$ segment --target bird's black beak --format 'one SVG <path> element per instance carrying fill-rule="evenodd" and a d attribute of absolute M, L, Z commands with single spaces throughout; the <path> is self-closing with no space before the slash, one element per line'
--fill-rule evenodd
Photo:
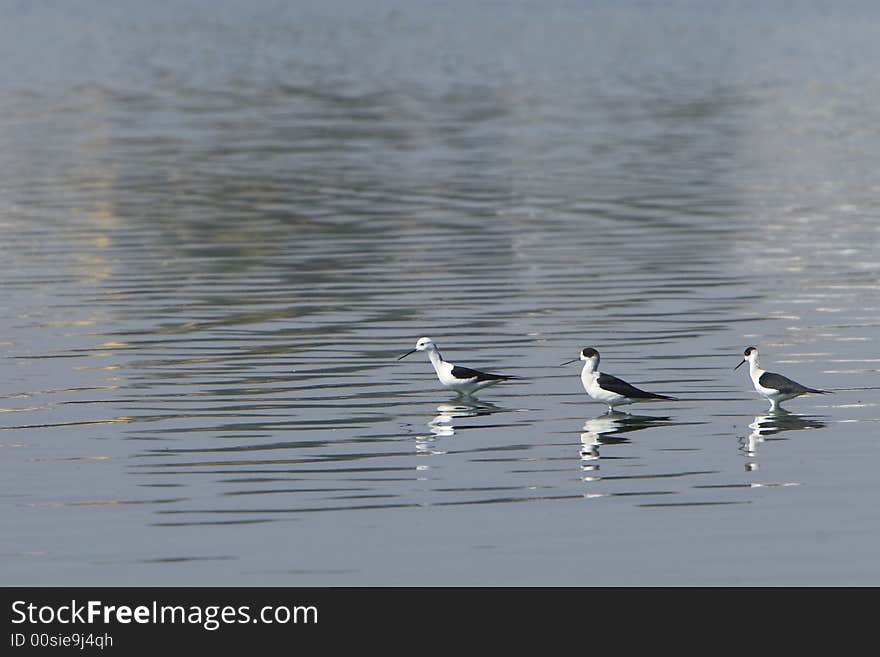
<path fill-rule="evenodd" d="M 558 366 L 563 366 L 577 361 L 580 359 L 578 358 L 564 362 Z"/>
<path fill-rule="evenodd" d="M 744 364 L 746 362 L 748 362 L 744 359 L 734 368 L 734 371 Z"/>
<path fill-rule="evenodd" d="M 398 361 L 413 353 L 414 353 L 418 350 L 416 349 L 414 349 L 401 356 L 397 359 Z"/>

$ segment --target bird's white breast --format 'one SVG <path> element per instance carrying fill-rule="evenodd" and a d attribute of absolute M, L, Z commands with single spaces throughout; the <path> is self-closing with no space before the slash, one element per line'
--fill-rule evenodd
<path fill-rule="evenodd" d="M 469 380 L 458 379 L 452 375 L 452 370 L 454 366 L 450 363 L 446 362 L 442 362 L 435 368 L 440 382 L 445 386 L 450 386 L 461 385 Z"/>
<path fill-rule="evenodd" d="M 750 374 L 754 387 L 759 394 L 765 397 L 771 397 L 776 396 L 780 393 L 775 389 L 767 388 L 761 385 L 759 381 L 761 376 L 765 373 L 765 370 L 758 368 L 750 368 Z"/>
<path fill-rule="evenodd" d="M 583 372 L 581 376 L 582 382 L 586 392 L 593 399 L 606 403 L 616 402 L 625 398 L 616 393 L 605 390 L 598 385 L 598 372 Z"/>

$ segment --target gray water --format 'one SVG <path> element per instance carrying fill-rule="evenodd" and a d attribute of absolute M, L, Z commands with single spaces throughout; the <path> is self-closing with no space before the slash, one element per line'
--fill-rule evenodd
<path fill-rule="evenodd" d="M 880 172 L 880 11 L 871 3 L 537 2 L 223 2 L 5 4 L 0 22 L 0 306 L 0 582 L 31 585 L 880 584 L 879 444 Z M 632 415 L 609 415 L 583 393 L 576 365 L 558 367 L 588 345 L 601 350 L 603 370 L 680 401 L 628 407 Z M 423 334 L 433 337 L 451 362 L 524 377 L 486 390 L 470 405 L 440 387 L 423 353 L 397 361 Z M 790 400 L 787 415 L 769 415 L 743 369 L 732 372 L 746 346 L 759 345 L 764 367 L 835 394 Z"/>

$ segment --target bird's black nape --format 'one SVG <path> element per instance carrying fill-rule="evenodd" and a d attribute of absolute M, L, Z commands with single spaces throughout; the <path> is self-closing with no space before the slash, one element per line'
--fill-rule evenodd
<path fill-rule="evenodd" d="M 753 352 L 757 351 L 757 348 L 753 346 L 749 346 L 744 350 L 743 355 L 743 360 L 740 361 L 737 366 L 733 368 L 734 372 L 736 370 L 744 364 L 752 353 Z"/>

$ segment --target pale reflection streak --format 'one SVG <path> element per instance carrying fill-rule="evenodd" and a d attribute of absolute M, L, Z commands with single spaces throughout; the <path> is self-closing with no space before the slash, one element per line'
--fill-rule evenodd
<path fill-rule="evenodd" d="M 455 434 L 455 427 L 453 422 L 456 418 L 473 417 L 491 414 L 505 410 L 492 403 L 484 402 L 473 402 L 475 403 L 452 404 L 442 404 L 437 407 L 438 414 L 428 424 L 432 433 L 438 436 L 451 436 Z"/>
<path fill-rule="evenodd" d="M 601 478 L 597 475 L 588 473 L 594 473 L 600 469 L 600 447 L 604 445 L 621 444 L 628 443 L 630 439 L 615 437 L 616 435 L 640 430 L 669 423 L 670 417 L 639 416 L 621 412 L 606 413 L 586 421 L 583 426 L 583 431 L 580 435 L 581 439 L 581 470 L 585 473 L 582 477 L 582 481 L 587 482 L 595 481 Z"/>
<path fill-rule="evenodd" d="M 416 436 L 416 452 L 426 454 L 445 454 L 446 452 L 437 448 L 435 443 L 437 438 L 447 438 L 456 434 L 454 420 L 461 418 L 489 415 L 500 411 L 507 410 L 490 403 L 473 401 L 474 403 L 442 404 L 437 407 L 438 414 L 427 423 L 431 435 L 422 435 Z"/>
<path fill-rule="evenodd" d="M 774 412 L 755 416 L 754 421 L 747 426 L 752 430 L 749 435 L 739 439 L 739 449 L 749 460 L 757 457 L 759 443 L 764 443 L 767 437 L 787 431 L 823 428 L 827 423 L 813 417 L 799 415 L 782 409 L 778 409 Z M 745 467 L 746 471 L 755 471 L 760 467 L 755 460 L 746 461 Z"/>

